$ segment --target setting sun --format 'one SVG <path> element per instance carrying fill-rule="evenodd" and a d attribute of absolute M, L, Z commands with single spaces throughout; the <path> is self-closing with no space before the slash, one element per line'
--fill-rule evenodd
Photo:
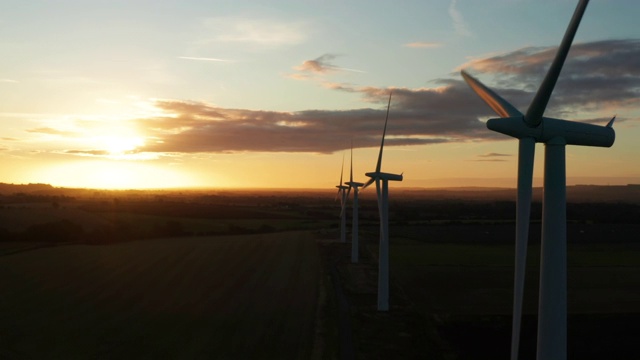
<path fill-rule="evenodd" d="M 144 145 L 144 141 L 141 137 L 128 136 L 108 135 L 103 136 L 98 136 L 91 139 L 97 144 L 99 148 L 103 148 L 111 155 L 121 155 L 133 150 L 140 146 Z"/>
<path fill-rule="evenodd" d="M 541 65 L 550 63 L 560 32 L 574 8 L 572 2 L 553 3 L 555 16 L 547 19 L 551 4 L 501 6 L 500 2 L 413 2 L 400 7 L 384 3 L 350 3 L 340 7 L 340 16 L 347 21 L 332 21 L 334 8 L 320 2 L 301 6 L 273 5 L 265 12 L 264 4 L 253 1 L 212 6 L 206 2 L 168 1 L 149 12 L 147 6 L 137 2 L 110 3 L 106 12 L 98 2 L 89 0 L 62 7 L 47 2 L 35 7 L 20 2 L 6 9 L 0 19 L 0 53 L 0 126 L 0 181 L 105 188 L 219 186 L 236 188 L 332 188 L 338 179 L 342 158 L 354 144 L 354 181 L 362 181 L 375 165 L 389 92 L 393 91 L 385 147 L 385 168 L 407 175 L 399 187 L 474 186 L 514 187 L 518 148 L 517 141 L 496 135 L 486 127 L 486 120 L 496 115 L 466 85 L 459 72 L 464 69 L 523 111 L 541 80 Z M 638 128 L 640 75 L 634 62 L 640 53 L 634 8 L 640 11 L 640 3 L 611 6 L 594 0 L 563 67 L 554 94 L 563 101 L 549 103 L 544 116 L 603 125 L 616 114 L 616 145 L 605 151 L 568 149 L 567 183 L 620 184 L 640 182 L 640 170 L 635 164 L 640 149 Z M 487 26 L 486 17 L 503 19 L 501 26 L 512 30 L 508 37 Z M 535 180 L 542 177 L 540 165 L 536 165 Z M 539 27 L 539 18 L 546 18 L 547 26 Z M 514 16 L 525 11 L 532 13 L 529 17 Z M 542 160 L 540 144 L 536 164 Z"/>

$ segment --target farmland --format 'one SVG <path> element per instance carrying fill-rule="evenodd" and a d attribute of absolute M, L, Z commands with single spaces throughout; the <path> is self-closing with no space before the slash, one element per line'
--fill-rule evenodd
<path fill-rule="evenodd" d="M 237 237 L 156 239 L 103 246 L 69 245 L 38 249 L 0 258 L 0 282 L 3 292 L 0 302 L 0 358 L 186 358 L 308 358 L 314 345 L 315 322 L 320 268 L 315 242 L 304 232 L 285 233 Z"/>
<path fill-rule="evenodd" d="M 372 193 L 363 193 L 361 205 L 361 263 L 349 264 L 350 243 L 338 243 L 338 222 L 334 192 L 183 192 L 85 192 L 78 190 L 66 193 L 44 188 L 45 193 L 0 195 L 0 328 L 0 358 L 199 358 L 378 358 L 489 359 L 508 357 L 513 271 L 514 202 L 506 200 L 512 192 L 471 191 L 426 193 L 402 192 L 390 203 L 391 269 L 391 312 L 376 312 L 378 213 Z M 640 202 L 636 199 L 638 187 L 623 189 L 570 189 L 568 209 L 569 291 L 569 357 L 578 359 L 631 358 L 640 319 L 640 241 Z M 535 347 L 541 205 L 534 201 L 525 292 L 522 359 L 534 358 Z"/>

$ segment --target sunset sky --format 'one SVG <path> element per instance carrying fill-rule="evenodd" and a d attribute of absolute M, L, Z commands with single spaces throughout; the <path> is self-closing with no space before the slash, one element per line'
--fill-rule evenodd
<path fill-rule="evenodd" d="M 555 52 L 578 1 L 574 0 L 451 0 L 384 2 L 362 1 L 295 1 L 111 0 L 21 1 L 4 0 L 0 5 L 0 183 L 49 183 L 55 186 L 105 188 L 220 187 L 332 188 L 339 180 L 341 162 L 353 139 L 355 181 L 365 181 L 364 172 L 374 170 L 389 91 L 393 90 L 383 171 L 404 173 L 405 180 L 395 186 L 515 186 L 517 140 L 487 130 L 483 122 L 496 115 L 466 85 L 458 72 L 465 68 L 525 112 Z M 640 2 L 633 0 L 591 0 L 545 116 L 604 124 L 616 114 L 616 141 L 612 148 L 567 147 L 568 184 L 640 184 L 640 28 L 637 24 Z M 543 145 L 537 144 L 535 185 L 542 179 Z"/>

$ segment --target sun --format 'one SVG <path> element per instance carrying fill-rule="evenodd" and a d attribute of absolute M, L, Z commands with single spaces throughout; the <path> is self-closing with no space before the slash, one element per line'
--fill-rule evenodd
<path fill-rule="evenodd" d="M 122 155 L 134 150 L 144 144 L 144 140 L 142 137 L 131 135 L 99 135 L 92 138 L 93 143 L 99 148 L 105 151 L 110 155 Z"/>

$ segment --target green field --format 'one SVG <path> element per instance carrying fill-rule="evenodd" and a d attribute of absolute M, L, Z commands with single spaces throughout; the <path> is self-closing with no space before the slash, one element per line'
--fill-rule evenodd
<path fill-rule="evenodd" d="M 309 232 L 287 232 L 274 234 L 244 236 L 183 238 L 148 240 L 101 246 L 65 245 L 38 249 L 0 257 L 0 358 L 84 359 L 95 358 L 310 358 L 314 345 L 320 266 L 316 244 Z"/>

